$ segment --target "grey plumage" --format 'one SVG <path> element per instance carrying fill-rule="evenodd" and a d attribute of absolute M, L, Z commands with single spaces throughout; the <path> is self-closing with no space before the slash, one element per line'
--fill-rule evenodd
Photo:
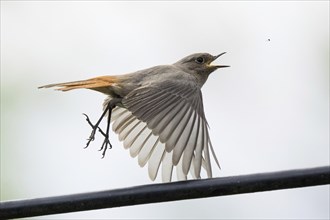
<path fill-rule="evenodd" d="M 119 140 L 123 142 L 125 149 L 129 149 L 130 155 L 138 158 L 139 165 L 143 167 L 148 163 L 149 176 L 153 181 L 161 168 L 163 182 L 167 182 L 172 180 L 173 169 L 175 166 L 178 180 L 186 180 L 190 170 L 191 178 L 201 178 L 201 168 L 205 168 L 208 178 L 212 177 L 210 150 L 215 162 L 219 165 L 210 140 L 207 121 L 204 112 L 201 88 L 207 79 L 210 73 L 219 68 L 228 66 L 211 65 L 211 62 L 221 55 L 215 56 L 205 53 L 190 55 L 172 65 L 162 65 L 124 75 L 99 77 L 84 81 L 78 81 L 70 83 L 52 84 L 44 87 L 50 87 L 57 86 L 64 91 L 77 88 L 86 88 L 98 91 L 109 95 L 103 106 L 108 106 L 109 101 L 114 98 L 118 99 L 117 105 L 112 111 L 111 121 L 113 131 L 118 134 Z"/>

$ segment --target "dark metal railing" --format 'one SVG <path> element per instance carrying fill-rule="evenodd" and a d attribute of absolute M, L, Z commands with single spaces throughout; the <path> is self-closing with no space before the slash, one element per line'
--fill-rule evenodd
<path fill-rule="evenodd" d="M 13 201 L 5 201 L 0 203 L 0 219 L 28 217 L 82 211 L 133 205 L 162 202 L 188 199 L 192 199 L 228 195 L 285 189 L 330 184 L 330 166 L 313 168 L 256 174 L 197 180 L 193 180 L 159 184 L 153 184 L 120 189 L 102 191 L 61 196 Z"/>

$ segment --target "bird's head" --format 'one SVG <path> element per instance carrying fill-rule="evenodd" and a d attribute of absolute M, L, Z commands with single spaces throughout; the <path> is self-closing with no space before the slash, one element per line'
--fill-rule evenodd
<path fill-rule="evenodd" d="M 221 53 L 221 54 L 214 56 L 210 54 L 206 53 L 196 53 L 188 56 L 180 60 L 174 64 L 176 66 L 184 70 L 189 73 L 205 76 L 207 77 L 208 75 L 214 71 L 219 68 L 221 68 L 230 67 L 227 65 L 214 65 L 211 63 L 219 57 L 225 54 L 226 52 Z"/>

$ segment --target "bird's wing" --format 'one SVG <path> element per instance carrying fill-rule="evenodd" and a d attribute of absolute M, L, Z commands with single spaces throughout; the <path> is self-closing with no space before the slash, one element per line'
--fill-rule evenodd
<path fill-rule="evenodd" d="M 212 174 L 209 149 L 211 150 L 217 164 L 219 165 L 213 150 L 209 136 L 207 122 L 205 118 L 203 107 L 201 89 L 183 85 L 179 87 L 175 84 L 168 83 L 165 87 L 141 87 L 130 92 L 122 101 L 123 107 L 117 107 L 113 110 L 112 117 L 113 124 L 111 128 L 119 135 L 119 139 L 124 142 L 124 148 L 129 149 L 132 157 L 138 156 L 139 165 L 143 166 L 148 162 L 149 177 L 153 180 L 156 178 L 160 165 L 162 164 L 162 176 L 163 182 L 171 181 L 173 166 L 176 166 L 176 172 L 179 180 L 187 179 L 189 170 L 193 178 L 200 178 L 201 166 L 205 169 L 208 177 L 212 177 Z"/>

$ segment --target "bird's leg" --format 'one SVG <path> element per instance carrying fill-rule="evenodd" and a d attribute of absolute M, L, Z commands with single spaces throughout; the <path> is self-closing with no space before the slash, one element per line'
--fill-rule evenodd
<path fill-rule="evenodd" d="M 89 146 L 90 142 L 94 140 L 95 138 L 95 134 L 98 127 L 106 113 L 109 109 L 108 110 L 108 106 L 104 111 L 99 119 L 95 125 L 93 125 L 88 116 L 84 113 L 85 114 L 82 114 L 86 116 L 86 120 L 91 127 L 92 127 L 92 131 L 88 139 L 87 139 L 88 141 L 85 148 L 87 148 Z M 100 127 L 99 129 L 101 130 Z"/>
<path fill-rule="evenodd" d="M 108 147 L 108 144 L 110 149 L 112 148 L 112 146 L 109 140 L 109 131 L 110 127 L 111 119 L 112 108 L 109 107 L 109 113 L 107 122 L 107 126 L 106 133 L 105 133 L 99 128 L 100 133 L 105 137 L 104 141 L 100 150 L 100 151 L 103 150 L 102 157 L 103 158 L 104 158 L 106 151 Z"/>
<path fill-rule="evenodd" d="M 116 105 L 118 102 L 118 100 L 114 99 L 115 100 L 111 100 L 107 105 L 101 116 L 95 125 L 91 123 L 90 119 L 89 118 L 85 113 L 84 115 L 86 116 L 86 120 L 88 123 L 92 128 L 93 129 L 91 133 L 85 148 L 86 148 L 89 146 L 90 142 L 94 140 L 95 138 L 95 134 L 97 129 L 99 129 L 99 131 L 105 138 L 105 139 L 100 150 L 104 149 L 103 156 L 104 157 L 107 146 L 109 144 L 111 149 L 112 145 L 110 144 L 109 137 L 109 131 L 111 119 L 111 114 L 112 110 Z M 107 128 L 106 133 L 99 127 L 99 125 L 104 117 L 108 111 L 109 111 Z"/>

